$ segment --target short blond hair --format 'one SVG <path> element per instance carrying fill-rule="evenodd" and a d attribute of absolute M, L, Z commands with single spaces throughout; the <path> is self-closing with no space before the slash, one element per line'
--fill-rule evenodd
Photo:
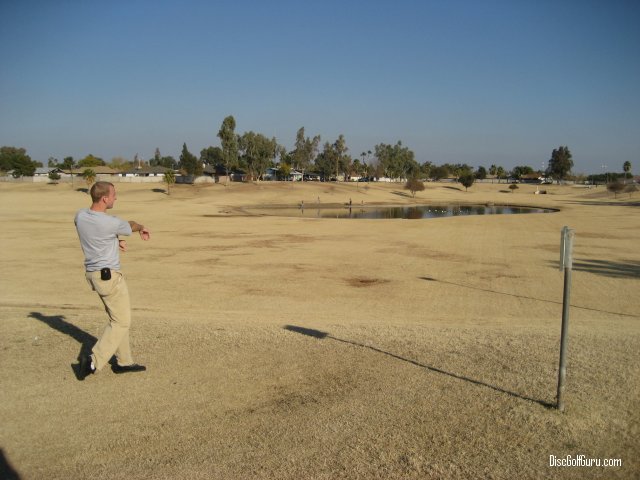
<path fill-rule="evenodd" d="M 115 188 L 113 184 L 109 182 L 103 181 L 98 181 L 91 187 L 90 194 L 93 202 L 96 203 L 100 201 L 102 197 L 110 195 L 110 190 L 112 187 Z"/>

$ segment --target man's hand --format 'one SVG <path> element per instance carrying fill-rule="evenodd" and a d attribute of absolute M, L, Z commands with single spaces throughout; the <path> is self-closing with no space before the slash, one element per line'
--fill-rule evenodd
<path fill-rule="evenodd" d="M 150 231 L 146 228 L 143 227 L 139 232 L 141 238 L 145 241 L 150 239 Z"/>
<path fill-rule="evenodd" d="M 123 252 L 126 252 L 127 250 L 127 245 L 125 240 L 119 240 L 119 250 Z"/>
<path fill-rule="evenodd" d="M 139 232 L 141 238 L 146 241 L 150 239 L 150 232 L 147 228 L 140 224 L 134 221 L 129 221 L 130 227 L 131 225 L 132 232 Z"/>

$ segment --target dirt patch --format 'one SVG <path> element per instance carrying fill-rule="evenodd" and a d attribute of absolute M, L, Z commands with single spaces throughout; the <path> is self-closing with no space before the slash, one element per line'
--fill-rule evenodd
<path fill-rule="evenodd" d="M 356 277 L 352 278 L 349 278 L 346 280 L 348 284 L 354 287 L 366 287 L 378 285 L 385 284 L 390 282 L 390 280 L 377 278 L 371 278 Z"/>

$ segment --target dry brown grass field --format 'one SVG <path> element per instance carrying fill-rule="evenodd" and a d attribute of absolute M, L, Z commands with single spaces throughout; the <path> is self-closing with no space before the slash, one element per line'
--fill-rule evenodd
<path fill-rule="evenodd" d="M 114 375 L 108 368 L 82 382 L 76 378 L 77 355 L 96 340 L 107 320 L 101 304 L 84 279 L 82 255 L 73 224 L 74 212 L 90 204 L 88 195 L 67 185 L 0 183 L 0 450 L 0 477 L 27 479 L 441 479 L 640 478 L 640 198 L 571 186 L 547 186 L 547 195 L 533 195 L 536 187 L 523 185 L 511 194 L 504 185 L 476 184 L 467 191 L 455 184 L 431 183 L 413 199 L 399 184 L 250 184 L 177 186 L 166 196 L 161 185 L 117 184 L 118 198 L 112 214 L 148 225 L 153 235 L 148 243 L 133 235 L 121 260 L 131 293 L 133 312 L 132 341 L 135 359 L 149 368 L 145 373 Z M 455 217 L 423 220 L 327 219 L 247 215 L 254 206 L 312 204 L 386 204 L 475 203 L 534 205 L 558 209 L 557 213 Z M 564 274 L 558 270 L 560 231 L 565 224 L 576 230 L 564 414 L 555 409 Z M 550 457 L 578 457 L 623 460 L 618 467 L 550 467 Z"/>

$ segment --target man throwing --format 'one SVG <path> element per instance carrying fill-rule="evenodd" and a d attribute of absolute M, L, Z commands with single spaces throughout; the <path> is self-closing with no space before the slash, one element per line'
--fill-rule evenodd
<path fill-rule="evenodd" d="M 130 236 L 132 232 L 139 232 L 141 238 L 146 241 L 150 239 L 150 231 L 143 226 L 133 221 L 127 222 L 116 217 L 106 214 L 106 210 L 111 209 L 117 199 L 114 184 L 100 181 L 94 184 L 90 191 L 92 202 L 91 208 L 79 210 L 75 217 L 75 224 L 85 258 L 84 262 L 86 279 L 92 289 L 100 296 L 109 318 L 109 322 L 99 339 L 93 347 L 91 355 L 82 354 L 80 361 L 80 380 L 101 370 L 115 353 L 117 362 L 112 368 L 115 373 L 139 372 L 147 370 L 145 366 L 134 363 L 131 353 L 129 339 L 129 331 L 131 320 L 130 302 L 128 290 L 124 277 L 120 270 L 119 251 L 126 251 L 127 246 L 124 240 L 119 240 L 118 235 Z"/>

